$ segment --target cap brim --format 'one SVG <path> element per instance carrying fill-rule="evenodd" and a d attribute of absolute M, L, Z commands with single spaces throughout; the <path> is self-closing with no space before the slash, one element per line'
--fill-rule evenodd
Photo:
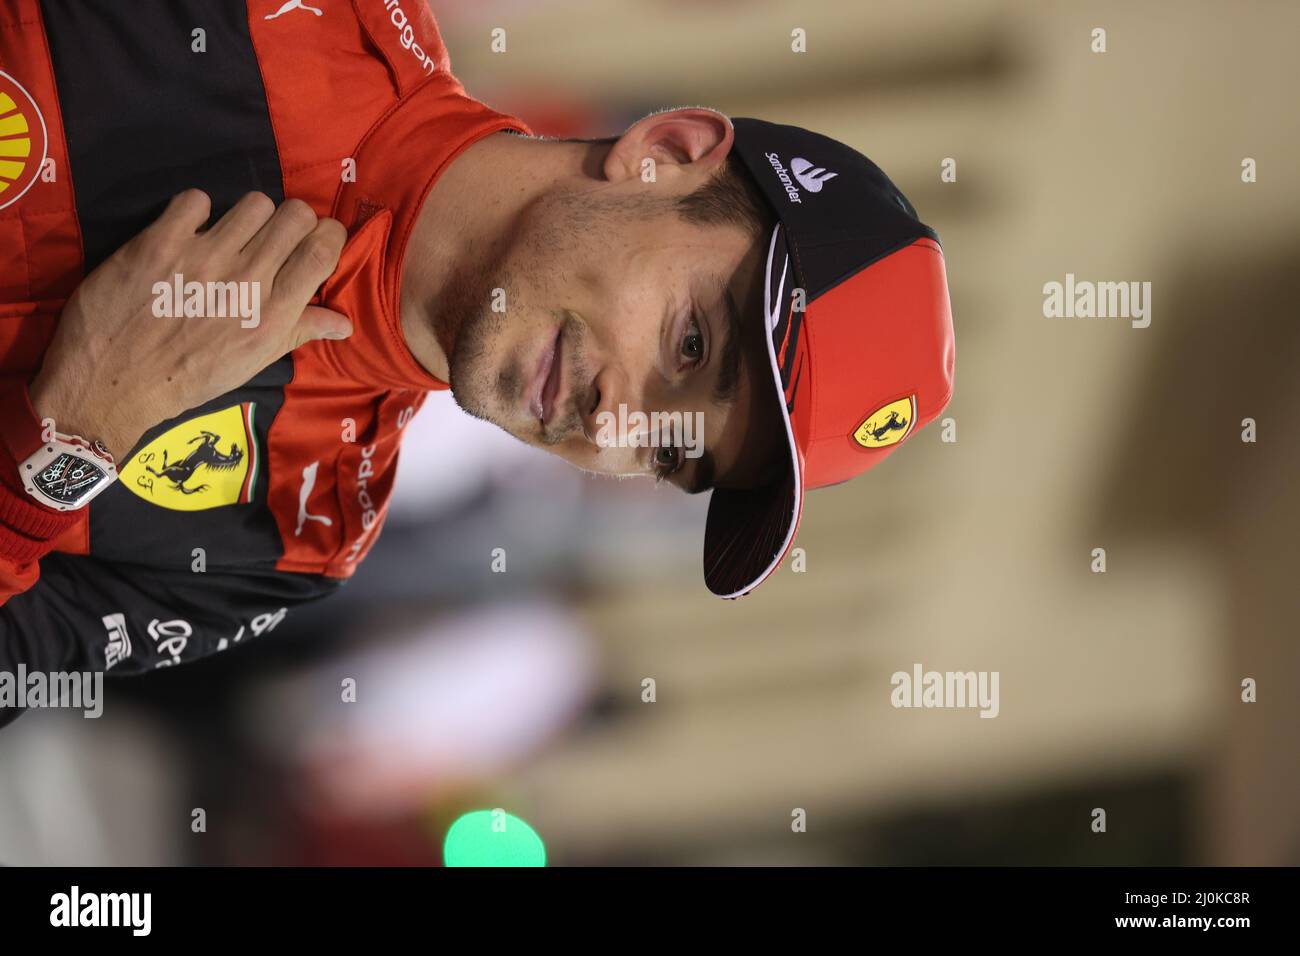
<path fill-rule="evenodd" d="M 784 381 L 780 350 L 790 334 L 795 279 L 782 226 L 778 225 L 772 233 L 766 267 L 764 308 L 767 346 L 774 399 L 778 401 L 789 454 L 786 470 L 775 482 L 756 489 L 714 489 L 710 500 L 704 541 L 704 578 L 710 591 L 721 598 L 738 598 L 753 590 L 776 570 L 791 547 L 802 510 L 803 488 L 802 463 L 786 398 L 788 382 Z"/>

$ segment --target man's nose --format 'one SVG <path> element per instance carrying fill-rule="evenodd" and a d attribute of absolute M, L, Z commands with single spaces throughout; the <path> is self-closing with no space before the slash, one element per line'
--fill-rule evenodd
<path fill-rule="evenodd" d="M 584 403 L 585 407 L 579 409 L 585 434 L 591 443 L 600 447 L 619 447 L 630 444 L 635 437 L 643 438 L 648 434 L 652 411 L 648 403 L 649 397 L 644 389 L 635 385 L 616 365 L 604 367 L 594 379 Z"/>
<path fill-rule="evenodd" d="M 582 421 L 584 434 L 589 442 L 600 447 L 609 444 L 618 420 L 619 404 L 626 401 L 627 390 L 624 378 L 614 366 L 604 366 L 593 379 L 588 392 L 581 400 L 578 411 Z"/>
<path fill-rule="evenodd" d="M 589 441 L 597 447 L 639 445 L 654 441 L 656 425 L 680 403 L 680 399 L 654 381 L 635 383 L 615 367 L 610 366 L 595 377 L 582 414 L 584 431 Z"/>

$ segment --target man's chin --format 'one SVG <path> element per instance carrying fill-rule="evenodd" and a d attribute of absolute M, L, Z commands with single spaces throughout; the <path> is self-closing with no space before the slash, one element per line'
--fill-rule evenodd
<path fill-rule="evenodd" d="M 480 377 L 462 378 L 453 371 L 450 389 L 454 401 L 466 414 L 495 426 L 518 440 L 528 444 L 536 445 L 535 440 L 525 437 L 520 431 L 522 423 L 511 421 L 509 417 L 500 413 L 500 409 L 493 406 L 492 396 L 474 385 L 484 380 Z M 467 388 L 458 387 L 458 382 L 468 382 L 472 384 Z"/>
<path fill-rule="evenodd" d="M 483 401 L 483 396 L 476 394 L 476 388 L 457 388 L 457 377 L 453 373 L 450 389 L 454 401 L 464 412 L 472 417 L 491 423 L 508 431 L 493 414 L 489 404 Z"/>
<path fill-rule="evenodd" d="M 463 349 L 459 342 L 449 359 L 449 387 L 453 398 L 462 410 L 474 417 L 495 422 L 492 413 L 492 396 L 487 384 L 493 379 L 483 351 Z"/>

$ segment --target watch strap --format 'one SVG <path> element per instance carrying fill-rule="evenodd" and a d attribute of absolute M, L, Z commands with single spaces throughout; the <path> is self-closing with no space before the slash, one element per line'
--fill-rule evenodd
<path fill-rule="evenodd" d="M 0 381 L 0 558 L 21 566 L 37 560 L 50 551 L 55 540 L 80 520 L 84 512 L 76 511 L 61 512 L 34 500 L 26 490 L 20 477 L 19 464 L 41 446 L 41 426 L 30 404 L 25 383 L 15 380 Z"/>

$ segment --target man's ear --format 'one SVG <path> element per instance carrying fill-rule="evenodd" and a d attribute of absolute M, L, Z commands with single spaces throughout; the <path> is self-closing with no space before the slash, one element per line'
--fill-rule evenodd
<path fill-rule="evenodd" d="M 603 171 L 608 182 L 619 182 L 633 177 L 642 178 L 647 167 L 653 166 L 656 182 L 665 177 L 686 175 L 705 182 L 725 160 L 734 143 L 734 132 L 731 122 L 725 115 L 707 108 L 682 108 L 650 114 L 634 123 L 612 146 L 604 160 Z"/>

